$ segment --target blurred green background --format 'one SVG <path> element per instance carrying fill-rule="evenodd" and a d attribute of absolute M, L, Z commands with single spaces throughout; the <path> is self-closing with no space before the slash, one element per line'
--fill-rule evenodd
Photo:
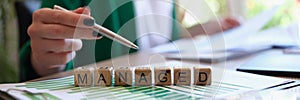
<path fill-rule="evenodd" d="M 15 12 L 14 5 L 15 0 L 0 0 L 0 83 L 11 82 L 18 82 L 18 35 L 17 20 Z"/>
<path fill-rule="evenodd" d="M 298 19 L 299 21 L 300 19 L 300 0 L 245 0 L 245 1 L 247 8 L 246 15 L 246 19 L 253 17 L 259 13 L 263 11 L 271 8 L 275 6 L 275 5 L 282 4 L 281 8 L 279 9 L 275 15 L 271 20 L 263 29 L 272 28 L 270 27 L 279 26 L 284 26 L 289 25 L 292 23 L 296 23 Z M 210 7 L 210 8 L 214 9 L 218 9 L 216 10 L 212 10 L 216 13 L 220 15 L 223 15 L 227 13 L 227 7 L 226 5 L 227 1 L 225 0 L 206 0 L 206 1 Z"/>

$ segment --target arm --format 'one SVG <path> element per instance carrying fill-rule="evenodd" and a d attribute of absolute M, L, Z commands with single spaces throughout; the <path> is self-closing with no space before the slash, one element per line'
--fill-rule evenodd
<path fill-rule="evenodd" d="M 62 4 L 62 0 L 43 0 L 42 7 L 50 7 L 48 8 L 43 8 L 34 12 L 33 17 L 33 21 L 31 25 L 28 29 L 28 33 L 30 36 L 31 40 L 27 42 L 27 44 L 22 47 L 20 54 L 20 66 L 21 72 L 20 70 L 21 81 L 25 81 L 43 76 L 48 75 L 68 69 L 72 68 L 71 58 L 72 60 L 75 55 L 75 51 L 79 50 L 82 45 L 80 39 L 99 39 L 99 37 L 92 35 L 93 31 L 91 29 L 92 26 L 86 26 L 82 24 L 79 24 L 82 33 L 79 34 L 80 38 L 72 39 L 74 35 L 75 24 L 76 26 L 78 22 L 83 21 L 84 18 L 88 19 L 94 19 L 89 16 L 89 12 L 85 14 L 83 11 L 89 10 L 85 8 L 79 8 L 73 11 L 75 13 L 68 13 L 56 11 L 50 8 L 55 4 L 60 4 L 66 6 Z M 72 3 L 67 8 L 71 9 L 81 4 L 77 3 Z"/>
<path fill-rule="evenodd" d="M 187 28 L 187 29 L 189 33 L 185 33 L 185 34 L 189 34 L 192 37 L 199 35 L 210 35 L 224 31 L 231 29 L 240 25 L 240 23 L 235 19 L 233 19 L 229 17 L 228 18 L 222 19 L 219 20 L 221 21 L 213 20 L 209 21 L 206 23 L 202 24 L 198 24 L 193 26 L 189 28 Z"/>
<path fill-rule="evenodd" d="M 181 32 L 182 34 L 180 35 L 184 38 L 191 38 L 198 35 L 210 35 L 221 32 L 226 30 L 231 29 L 240 25 L 239 21 L 238 21 L 235 19 L 228 17 L 226 18 L 221 18 L 218 20 L 211 20 L 206 23 L 202 24 L 198 24 L 191 27 L 184 29 L 188 31 L 186 32 Z M 185 9 L 182 8 L 176 5 L 175 4 L 175 9 L 177 16 L 179 22 L 182 22 L 184 18 L 185 14 Z M 178 3 L 178 0 L 175 0 L 175 3 Z"/>

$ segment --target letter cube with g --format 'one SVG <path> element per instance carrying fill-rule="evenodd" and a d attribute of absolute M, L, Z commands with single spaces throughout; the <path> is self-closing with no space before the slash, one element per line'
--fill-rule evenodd
<path fill-rule="evenodd" d="M 155 74 L 155 85 L 171 85 L 171 81 L 172 83 L 171 78 L 171 69 L 169 68 L 155 68 L 154 72 Z"/>

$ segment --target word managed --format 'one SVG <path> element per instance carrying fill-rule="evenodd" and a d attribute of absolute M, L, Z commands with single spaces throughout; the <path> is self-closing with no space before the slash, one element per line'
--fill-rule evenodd
<path fill-rule="evenodd" d="M 191 85 L 192 81 L 191 79 L 194 78 L 193 84 L 196 85 L 210 85 L 211 83 L 211 69 L 209 68 L 204 68 L 198 67 L 188 68 L 176 67 L 172 69 L 170 68 L 160 67 L 154 68 L 153 77 L 152 74 L 152 69 L 149 67 L 137 67 L 134 69 L 132 69 L 128 67 L 122 67 L 113 69 L 112 67 L 79 67 L 74 70 L 74 85 L 77 86 L 111 86 L 113 78 L 114 78 L 114 85 L 119 86 L 129 86 L 133 85 L 138 86 L 149 86 L 153 84 L 152 82 L 152 78 L 154 78 L 154 85 L 172 85 L 172 76 L 173 76 L 173 84 L 176 85 Z M 192 70 L 194 73 L 193 77 L 192 76 Z M 171 72 L 171 70 L 173 70 L 173 74 Z"/>

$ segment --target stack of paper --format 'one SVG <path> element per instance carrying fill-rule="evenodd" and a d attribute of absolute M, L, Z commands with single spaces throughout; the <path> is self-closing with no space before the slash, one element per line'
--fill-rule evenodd
<path fill-rule="evenodd" d="M 272 49 L 273 46 L 281 46 L 279 47 L 287 46 L 285 47 L 292 46 L 296 46 L 300 43 L 297 43 L 299 39 L 295 38 L 297 33 L 289 30 L 289 27 L 276 27 L 269 29 L 261 31 L 260 30 L 273 16 L 279 8 L 279 6 L 275 6 L 275 7 L 269 10 L 265 11 L 238 27 L 213 36 L 209 36 L 198 39 L 184 39 L 180 40 L 167 44 L 158 46 L 152 49 L 152 52 L 157 53 L 168 53 L 167 58 L 176 59 L 197 60 L 208 62 L 215 62 L 222 61 L 249 55 L 250 54 L 257 53 L 263 51 Z"/>

